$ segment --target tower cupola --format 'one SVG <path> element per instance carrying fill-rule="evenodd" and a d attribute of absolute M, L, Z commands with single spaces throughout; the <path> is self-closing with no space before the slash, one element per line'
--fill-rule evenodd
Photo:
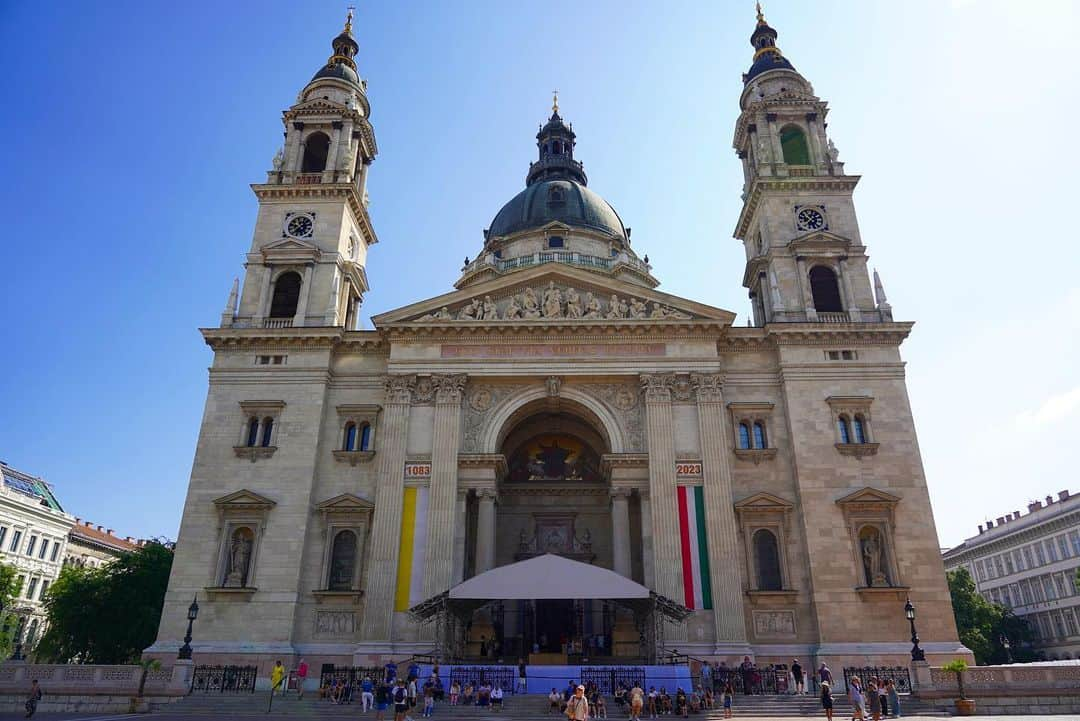
<path fill-rule="evenodd" d="M 536 137 L 539 154 L 538 161 L 530 165 L 527 177 L 527 186 L 543 180 L 572 180 L 587 186 L 587 179 L 581 162 L 575 161 L 573 155 L 576 139 L 572 126 L 568 126 L 559 115 L 558 95 L 555 91 L 553 98 L 552 115 L 546 124 L 541 127 Z"/>
<path fill-rule="evenodd" d="M 751 36 L 750 41 L 755 50 L 751 67 L 743 76 L 744 85 L 750 83 L 756 76 L 771 70 L 783 69 L 795 71 L 793 65 L 785 58 L 776 44 L 777 31 L 767 24 L 762 11 L 760 3 L 757 3 L 757 24 Z"/>
<path fill-rule="evenodd" d="M 359 76 L 356 64 L 354 59 L 358 52 L 359 46 L 352 34 L 352 26 L 353 12 L 350 7 L 343 31 L 331 41 L 333 52 L 325 65 L 313 76 L 312 81 L 322 78 L 334 78 L 346 81 L 363 89 L 364 84 Z"/>

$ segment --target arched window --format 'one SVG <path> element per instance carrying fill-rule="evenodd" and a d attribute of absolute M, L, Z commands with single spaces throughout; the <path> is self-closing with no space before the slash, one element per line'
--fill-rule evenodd
<path fill-rule="evenodd" d="M 780 135 L 782 152 L 785 163 L 792 165 L 811 165 L 809 149 L 805 133 L 798 126 L 791 125 L 783 128 Z"/>
<path fill-rule="evenodd" d="M 306 173 L 316 173 L 323 172 L 326 168 L 330 141 L 330 137 L 320 131 L 307 136 L 301 172 Z"/>
<path fill-rule="evenodd" d="M 263 418 L 261 445 L 263 447 L 269 447 L 271 446 L 273 427 L 274 423 L 273 418 L 269 417 Z"/>
<path fill-rule="evenodd" d="M 352 590 L 357 553 L 357 538 L 355 532 L 348 530 L 342 530 L 334 538 L 331 554 L 328 589 L 332 591 L 343 591 Z"/>
<path fill-rule="evenodd" d="M 348 451 L 356 451 L 357 433 L 357 427 L 355 423 L 350 422 L 345 425 L 343 450 Z"/>
<path fill-rule="evenodd" d="M 360 451 L 367 451 L 371 450 L 371 426 L 365 422 L 361 427 L 360 432 Z"/>
<path fill-rule="evenodd" d="M 812 296 L 815 309 L 819 312 L 844 312 L 840 293 L 838 280 L 835 273 L 831 269 L 824 266 L 816 266 L 810 270 L 809 275 Z"/>
<path fill-rule="evenodd" d="M 864 420 L 862 416 L 856 415 L 853 420 L 852 423 L 853 434 L 855 443 L 862 444 L 866 443 L 867 441 L 864 428 Z"/>
<path fill-rule="evenodd" d="M 257 445 L 258 441 L 259 419 L 252 416 L 248 424 L 247 440 L 246 445 L 249 447 L 253 447 Z"/>
<path fill-rule="evenodd" d="M 851 438 L 848 421 L 846 417 L 842 416 L 838 418 L 838 430 L 840 438 L 840 443 L 845 444 L 851 443 Z"/>
<path fill-rule="evenodd" d="M 302 281 L 298 273 L 290 271 L 279 276 L 274 284 L 274 289 L 271 302 L 270 313 L 270 318 L 292 318 L 296 313 L 299 300 Z"/>
<path fill-rule="evenodd" d="M 756 448 L 763 449 L 768 447 L 764 424 L 759 421 L 754 423 L 753 429 L 754 447 Z"/>
<path fill-rule="evenodd" d="M 747 423 L 744 422 L 739 424 L 739 449 L 751 449 L 751 441 L 750 428 Z"/>
<path fill-rule="evenodd" d="M 765 529 L 760 529 L 754 533 L 753 538 L 757 584 L 757 590 L 779 590 L 783 588 L 778 544 L 775 534 Z"/>
<path fill-rule="evenodd" d="M 562 153 L 562 144 L 558 141 L 553 142 L 553 153 L 558 154 Z"/>

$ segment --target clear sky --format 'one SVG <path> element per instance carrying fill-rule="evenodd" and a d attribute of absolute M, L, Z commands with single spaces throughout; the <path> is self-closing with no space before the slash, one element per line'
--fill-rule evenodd
<path fill-rule="evenodd" d="M 176 537 L 212 359 L 196 328 L 215 325 L 250 243 L 257 204 L 247 184 L 263 180 L 282 137 L 280 114 L 325 60 L 345 15 L 343 2 L 8 2 L 0 3 L 0 63 L 6 110 L 0 116 L 4 347 L 0 360 L 0 460 L 51 481 L 67 510 L 128 535 Z M 829 129 L 849 172 L 864 175 L 856 196 L 862 235 L 899 320 L 918 321 L 902 351 L 942 546 L 974 534 L 977 524 L 1060 489 L 1080 490 L 1073 453 L 1080 438 L 1080 252 L 1077 247 L 1080 90 L 1075 45 L 1080 29 L 1077 3 L 920 0 L 897 2 L 769 0 L 764 9 L 786 55 L 830 104 Z M 750 64 L 753 2 L 466 2 L 360 3 L 355 27 L 380 150 L 370 177 L 371 213 L 381 241 L 369 255 L 366 317 L 451 289 L 465 255 L 475 256 L 495 211 L 523 187 L 537 126 L 550 112 L 550 91 L 558 87 L 563 117 L 573 122 L 591 186 L 616 207 L 666 291 L 747 315 L 742 246 L 731 237 L 740 204 L 741 170 L 730 144 L 743 72 Z"/>

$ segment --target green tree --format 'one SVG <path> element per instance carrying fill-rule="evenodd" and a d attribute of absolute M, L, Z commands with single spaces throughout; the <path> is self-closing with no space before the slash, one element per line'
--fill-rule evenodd
<path fill-rule="evenodd" d="M 36 648 L 38 658 L 54 662 L 76 661 L 81 663 L 122 664 L 137 662 L 143 649 L 150 645 L 155 639 L 173 557 L 172 551 L 159 543 L 150 543 L 131 552 L 125 553 L 109 565 L 95 569 L 66 567 L 48 591 L 44 603 L 48 618 L 48 628 Z"/>
<path fill-rule="evenodd" d="M 21 592 L 22 582 L 15 567 L 5 564 L 0 564 L 0 660 L 5 660 L 12 655 L 14 647 L 14 638 L 16 634 L 19 620 L 15 612 L 16 601 Z"/>
<path fill-rule="evenodd" d="M 1007 662 L 1010 653 L 1015 661 L 1033 660 L 1035 655 L 1029 649 L 1033 635 L 1026 621 L 1014 614 L 1003 606 L 989 602 L 978 593 L 973 579 L 967 569 L 961 568 L 946 573 L 951 596 L 955 619 L 961 642 L 974 653 L 977 665 Z M 1002 642 L 1002 638 L 1007 638 L 1011 646 L 1010 652 L 1006 651 Z"/>

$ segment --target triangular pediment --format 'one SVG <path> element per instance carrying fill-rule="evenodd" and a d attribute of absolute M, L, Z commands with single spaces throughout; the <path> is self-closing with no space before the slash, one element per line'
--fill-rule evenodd
<path fill-rule="evenodd" d="M 374 510 L 374 503 L 350 493 L 344 493 L 322 502 L 316 505 L 316 510 L 328 513 L 368 513 Z"/>
<path fill-rule="evenodd" d="M 302 112 L 311 112 L 328 111 L 338 113 L 351 111 L 343 104 L 332 101 L 322 98 L 313 98 L 306 101 L 301 102 L 291 107 L 289 112 L 293 113 Z"/>
<path fill-rule="evenodd" d="M 268 509 L 275 506 L 276 502 L 262 495 L 246 489 L 241 489 L 214 500 L 213 503 L 220 509 Z"/>
<path fill-rule="evenodd" d="M 556 263 L 549 264 L 510 273 L 372 317 L 374 326 L 452 324 L 564 324 L 610 322 L 681 322 L 704 321 L 729 325 L 734 321 L 734 313 L 604 275 Z"/>
<path fill-rule="evenodd" d="M 897 504 L 901 498 L 881 490 L 870 487 L 865 487 L 846 495 L 836 501 L 837 504 L 842 506 L 856 504 L 881 504 L 889 506 Z"/>
<path fill-rule="evenodd" d="M 759 492 L 740 501 L 734 504 L 735 508 L 741 511 L 753 510 L 776 511 L 788 511 L 794 508 L 794 504 L 778 496 L 765 492 Z"/>
<path fill-rule="evenodd" d="M 313 261 L 317 260 L 322 253 L 317 246 L 310 242 L 294 238 L 284 238 L 263 246 L 260 251 L 265 260 L 278 262 Z"/>
<path fill-rule="evenodd" d="M 828 249 L 847 248 L 854 244 L 851 239 L 826 230 L 817 230 L 808 232 L 790 242 L 789 247 L 793 250 L 805 251 L 815 249 Z"/>

